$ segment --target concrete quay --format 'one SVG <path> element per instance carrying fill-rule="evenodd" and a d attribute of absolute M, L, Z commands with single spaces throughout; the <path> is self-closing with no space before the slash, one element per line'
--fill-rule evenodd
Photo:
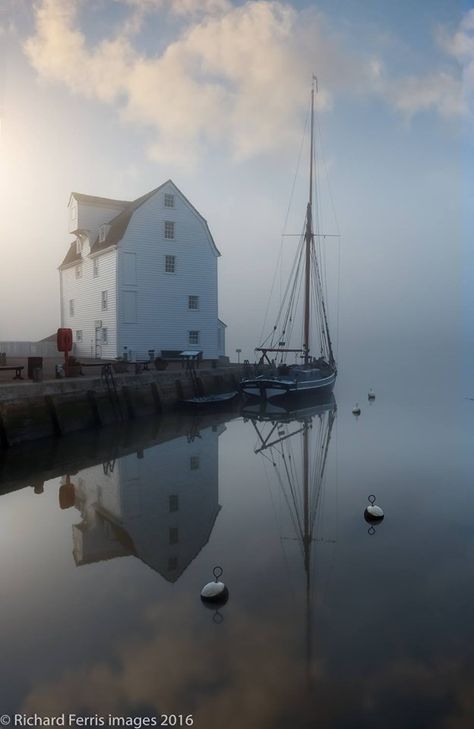
<path fill-rule="evenodd" d="M 0 384 L 0 451 L 24 442 L 109 425 L 122 421 L 129 421 L 176 409 L 179 399 L 195 395 L 194 385 L 189 371 L 175 369 L 168 371 L 144 371 L 137 374 L 114 374 L 117 397 L 112 396 L 106 382 L 98 375 L 36 382 L 13 382 Z M 207 394 L 229 391 L 237 387 L 242 375 L 242 365 L 227 365 L 215 368 L 200 368 L 195 371 L 201 391 Z"/>

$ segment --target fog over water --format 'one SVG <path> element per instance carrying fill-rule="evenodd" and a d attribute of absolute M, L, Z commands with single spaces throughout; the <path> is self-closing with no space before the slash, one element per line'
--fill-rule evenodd
<path fill-rule="evenodd" d="M 4 582 L 1 635 L 4 652 L 0 698 L 3 711 L 136 715 L 193 713 L 197 727 L 237 726 L 281 727 L 313 725 L 316 719 L 328 727 L 378 726 L 467 727 L 472 723 L 468 688 L 472 682 L 471 595 L 473 458 L 470 437 L 474 423 L 474 403 L 463 398 L 453 358 L 427 351 L 425 359 L 373 357 L 371 373 L 343 366 L 335 390 L 335 403 L 314 409 L 308 434 L 312 538 L 307 574 L 301 533 L 304 499 L 302 462 L 305 415 L 281 422 L 271 439 L 285 435 L 286 465 L 279 452 L 283 445 L 257 452 L 273 423 L 252 421 L 248 409 L 240 416 L 175 416 L 139 423 L 126 432 L 107 431 L 13 450 L 2 460 L 0 526 L 3 545 L 0 560 Z M 198 596 L 216 564 L 222 565 L 231 598 L 217 613 L 204 607 Z M 362 513 L 372 492 L 386 514 L 372 535 Z M 323 477 L 319 478 L 325 439 L 329 442 Z M 357 399 L 363 411 L 358 419 L 350 411 Z M 369 385 L 376 389 L 375 402 L 366 401 Z M 290 473 L 295 491 L 288 490 Z"/>

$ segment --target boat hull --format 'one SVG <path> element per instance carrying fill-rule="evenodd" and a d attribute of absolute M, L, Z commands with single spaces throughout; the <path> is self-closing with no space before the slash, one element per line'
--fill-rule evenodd
<path fill-rule="evenodd" d="M 241 390 L 246 396 L 263 400 L 270 400 L 295 399 L 323 398 L 328 396 L 333 390 L 336 378 L 336 372 L 328 376 L 312 380 L 311 379 L 299 381 L 290 378 L 268 377 L 261 376 L 253 379 L 243 380 L 241 383 Z"/>
<path fill-rule="evenodd" d="M 223 409 L 232 406 L 239 395 L 239 391 L 234 391 L 230 392 L 205 396 L 197 396 L 192 398 L 180 400 L 181 407 L 185 407 L 191 409 Z"/>

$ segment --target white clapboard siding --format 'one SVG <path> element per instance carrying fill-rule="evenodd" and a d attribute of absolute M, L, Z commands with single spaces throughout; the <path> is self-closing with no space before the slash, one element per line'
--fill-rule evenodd
<path fill-rule="evenodd" d="M 101 225 L 109 223 L 124 207 L 124 203 L 107 199 L 81 200 L 71 197 L 70 208 L 77 206 L 77 216 L 73 216 L 74 224 L 81 233 L 88 231 L 89 242 L 82 236 L 82 278 L 76 278 L 74 265 L 61 269 L 61 309 L 62 325 L 73 329 L 75 345 L 74 352 L 77 356 L 115 357 L 126 352 L 130 359 L 146 359 L 151 348 L 158 354 L 163 350 L 201 349 L 204 357 L 213 359 L 225 354 L 225 339 L 224 326 L 218 319 L 217 251 L 206 223 L 173 183 L 169 180 L 133 211 L 127 228 L 117 246 L 99 254 L 90 254 L 90 249 L 97 237 Z M 168 254 L 176 257 L 176 272 L 165 272 L 165 258 Z M 165 239 L 165 220 L 175 224 L 175 239 Z M 102 342 L 102 330 L 96 332 L 95 322 L 100 320 L 107 331 L 107 343 Z M 108 293 L 108 311 L 101 310 L 101 293 L 105 289 Z M 174 208 L 164 207 L 165 193 L 174 195 Z M 199 309 L 189 309 L 189 296 L 199 297 Z M 199 343 L 191 343 L 188 334 L 192 331 L 199 331 Z M 93 258 L 99 261 L 99 277 L 93 277 Z M 69 313 L 69 299 L 75 302 L 74 316 Z M 77 330 L 82 331 L 82 341 L 77 341 Z"/>
<path fill-rule="evenodd" d="M 117 354 L 117 335 L 116 270 L 117 252 L 114 248 L 98 256 L 99 275 L 94 279 L 93 272 L 93 259 L 87 256 L 82 260 L 82 277 L 77 279 L 75 273 L 75 264 L 59 272 L 62 279 L 62 325 L 73 329 L 74 354 L 79 357 L 90 357 L 115 358 Z M 102 330 L 98 331 L 96 336 L 95 321 L 102 321 L 102 327 L 107 329 L 107 344 L 102 343 Z M 108 293 L 108 307 L 106 311 L 101 310 L 102 303 L 101 296 L 105 289 Z M 69 308 L 69 299 L 74 299 L 74 315 L 70 317 Z M 77 330 L 82 331 L 82 341 L 77 342 Z"/>
<path fill-rule="evenodd" d="M 149 351 L 199 349 L 205 358 L 218 358 L 218 352 L 217 251 L 204 221 L 172 183 L 168 182 L 134 212 L 119 248 L 118 260 L 119 268 L 118 346 L 120 351 L 127 347 L 133 358 L 146 358 Z M 176 273 L 165 273 L 165 255 L 176 256 Z M 166 240 L 164 234 L 165 221 L 175 222 L 175 240 Z M 164 193 L 174 193 L 175 208 L 164 208 Z M 199 310 L 188 309 L 188 299 L 190 295 L 199 297 Z M 199 345 L 189 343 L 189 331 L 199 331 Z M 133 317 L 135 300 L 136 316 Z"/>

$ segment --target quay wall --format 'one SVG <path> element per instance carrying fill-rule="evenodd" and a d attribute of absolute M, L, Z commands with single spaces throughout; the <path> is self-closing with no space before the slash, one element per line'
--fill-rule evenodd
<path fill-rule="evenodd" d="M 196 394 L 190 374 L 185 370 L 153 371 L 136 374 L 114 374 L 117 397 L 112 396 L 101 376 L 71 378 L 38 382 L 19 382 L 0 386 L 0 451 L 23 442 L 90 429 L 125 421 L 133 421 L 143 417 L 174 410 L 181 398 L 192 397 Z M 243 373 L 243 367 L 236 365 L 228 365 L 224 367 L 196 370 L 200 392 L 207 395 L 236 389 Z"/>

